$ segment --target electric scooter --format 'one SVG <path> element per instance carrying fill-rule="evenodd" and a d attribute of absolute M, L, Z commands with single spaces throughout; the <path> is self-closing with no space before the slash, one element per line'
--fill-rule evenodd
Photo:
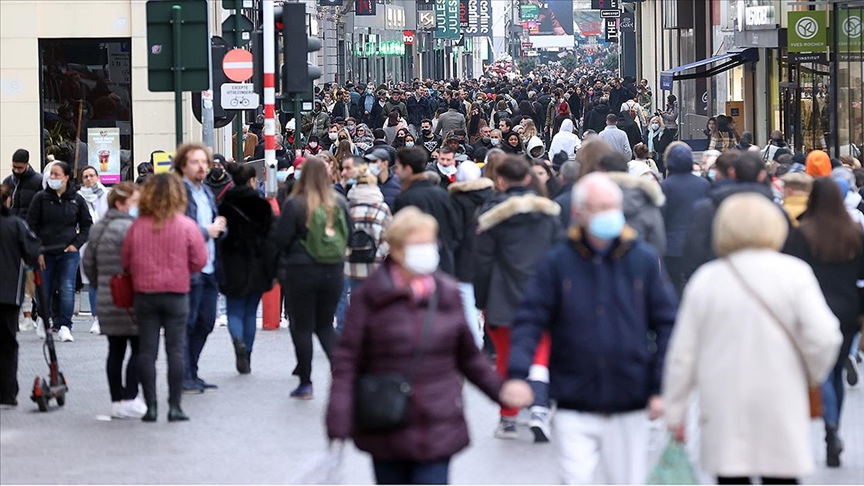
<path fill-rule="evenodd" d="M 36 377 L 34 383 L 31 399 L 36 403 L 40 412 L 47 412 L 49 404 L 52 399 L 56 401 L 57 406 L 61 407 L 65 406 L 65 400 L 68 387 L 63 373 L 59 371 L 59 366 L 53 336 L 53 329 L 48 316 L 48 297 L 42 279 L 42 272 L 38 267 L 34 271 L 35 289 L 34 296 L 36 313 L 41 317 L 45 332 L 43 347 L 43 356 L 47 350 L 46 362 L 49 368 L 49 374 L 47 378 Z"/>

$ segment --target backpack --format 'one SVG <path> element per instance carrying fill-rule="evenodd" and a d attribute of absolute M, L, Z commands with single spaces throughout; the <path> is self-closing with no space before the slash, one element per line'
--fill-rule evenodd
<path fill-rule="evenodd" d="M 348 244 L 349 236 L 349 227 L 344 212 L 337 206 L 332 208 L 333 214 L 332 226 L 328 226 L 328 211 L 324 206 L 319 206 L 314 211 L 308 227 L 306 238 L 300 241 L 314 261 L 320 264 L 337 264 L 343 261 Z"/>
<path fill-rule="evenodd" d="M 349 257 L 349 262 L 367 264 L 375 263 L 377 254 L 378 246 L 376 240 L 369 232 L 362 228 L 358 228 L 353 231 L 350 238 L 348 246 L 351 250 Z"/>

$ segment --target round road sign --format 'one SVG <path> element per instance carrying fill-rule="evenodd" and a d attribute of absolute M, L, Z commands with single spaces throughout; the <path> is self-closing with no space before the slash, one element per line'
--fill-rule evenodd
<path fill-rule="evenodd" d="M 224 56 L 222 67 L 225 74 L 229 79 L 235 82 L 244 82 L 253 76 L 253 56 L 251 52 L 243 49 L 233 49 Z"/>

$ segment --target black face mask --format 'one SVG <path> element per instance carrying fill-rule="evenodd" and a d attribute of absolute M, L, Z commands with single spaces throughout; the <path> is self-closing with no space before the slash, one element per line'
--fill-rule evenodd
<path fill-rule="evenodd" d="M 221 180 L 224 176 L 224 170 L 221 168 L 215 167 L 210 171 L 209 175 L 211 179 L 217 180 Z"/>
<path fill-rule="evenodd" d="M 431 130 L 427 129 L 422 129 L 421 132 L 423 135 L 428 137 L 431 133 Z"/>

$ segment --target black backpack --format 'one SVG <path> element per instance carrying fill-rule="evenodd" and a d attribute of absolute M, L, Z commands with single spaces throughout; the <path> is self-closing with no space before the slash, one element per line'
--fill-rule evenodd
<path fill-rule="evenodd" d="M 356 228 L 352 233 L 350 237 L 348 246 L 351 250 L 350 254 L 348 259 L 350 263 L 367 264 L 375 263 L 377 254 L 378 247 L 375 238 L 369 232 L 362 228 Z"/>

